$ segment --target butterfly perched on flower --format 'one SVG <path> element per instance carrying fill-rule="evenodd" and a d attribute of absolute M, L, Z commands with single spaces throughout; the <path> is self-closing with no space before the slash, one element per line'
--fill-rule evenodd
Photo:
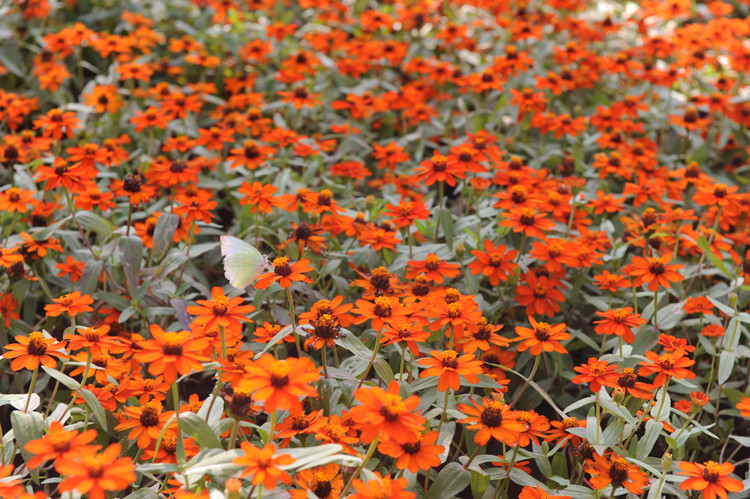
<path fill-rule="evenodd" d="M 267 256 L 263 255 L 254 247 L 248 243 L 236 237 L 227 235 L 220 236 L 221 246 L 221 251 L 223 258 L 225 275 L 231 285 L 236 288 L 243 289 L 252 284 L 265 269 L 268 263 Z"/>

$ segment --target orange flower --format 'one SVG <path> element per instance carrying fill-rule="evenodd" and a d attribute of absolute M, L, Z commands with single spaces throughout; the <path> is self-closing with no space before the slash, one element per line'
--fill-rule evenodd
<path fill-rule="evenodd" d="M 65 262 L 61 262 L 54 265 L 61 271 L 56 275 L 59 277 L 64 277 L 69 274 L 71 282 L 78 282 L 82 277 L 86 262 L 76 260 L 68 255 Z"/>
<path fill-rule="evenodd" d="M 123 413 L 125 418 L 120 424 L 115 427 L 117 431 L 130 429 L 128 436 L 128 440 L 136 440 L 137 445 L 140 449 L 144 449 L 148 447 L 152 440 L 156 440 L 161 433 L 163 427 L 172 416 L 174 411 L 163 411 L 163 405 L 157 400 L 153 400 L 139 406 L 129 406 L 124 408 Z"/>
<path fill-rule="evenodd" d="M 590 388 L 594 393 L 598 393 L 602 386 L 615 387 L 619 376 L 616 372 L 617 366 L 611 365 L 605 361 L 600 361 L 594 357 L 590 357 L 587 364 L 582 364 L 573 368 L 580 374 L 572 378 L 573 383 L 589 383 Z"/>
<path fill-rule="evenodd" d="M 431 354 L 433 358 L 427 358 L 419 360 L 418 363 L 429 367 L 420 374 L 420 378 L 425 378 L 433 376 L 439 376 L 438 386 L 438 390 L 442 392 L 451 389 L 455 391 L 460 389 L 460 380 L 459 375 L 463 375 L 467 382 L 474 384 L 479 382 L 477 375 L 482 373 L 482 361 L 476 359 L 474 355 L 470 354 L 466 354 L 459 357 L 457 352 L 453 350 L 448 350 L 443 353 L 432 349 Z"/>
<path fill-rule="evenodd" d="M 651 351 L 646 352 L 645 355 L 649 361 L 642 361 L 638 364 L 644 366 L 639 369 L 638 374 L 642 376 L 648 376 L 656 372 L 657 374 L 653 384 L 656 388 L 663 386 L 668 378 L 685 379 L 683 378 L 696 379 L 696 374 L 687 368 L 695 364 L 695 361 L 684 357 L 685 351 L 679 350 L 672 353 L 666 353 L 661 356 Z"/>
<path fill-rule="evenodd" d="M 554 227 L 554 222 L 546 218 L 546 213 L 542 212 L 537 213 L 535 209 L 527 207 L 516 207 L 510 209 L 509 213 L 501 213 L 507 220 L 500 221 L 500 226 L 512 227 L 514 232 L 522 232 L 529 237 L 536 237 L 542 240 L 546 238 L 544 231 L 548 230 Z"/>
<path fill-rule="evenodd" d="M 442 261 L 434 252 L 427 255 L 424 261 L 410 260 L 407 265 L 406 279 L 412 279 L 423 273 L 426 279 L 437 284 L 443 284 L 444 278 L 452 278 L 460 275 L 460 268 L 458 264 L 449 263 Z"/>
<path fill-rule="evenodd" d="M 266 444 L 262 449 L 254 446 L 248 442 L 244 441 L 240 444 L 244 455 L 234 459 L 232 463 L 245 467 L 239 477 L 242 478 L 252 475 L 252 485 L 256 486 L 262 483 L 264 488 L 268 490 L 273 490 L 276 486 L 279 479 L 282 483 L 290 484 L 292 480 L 288 473 L 279 468 L 279 466 L 284 466 L 294 463 L 295 459 L 287 454 L 275 455 L 277 448 L 274 444 Z"/>
<path fill-rule="evenodd" d="M 525 428 L 519 435 L 519 445 L 526 448 L 532 441 L 538 445 L 540 445 L 539 437 L 545 437 L 548 429 L 549 431 L 550 425 L 548 419 L 544 416 L 539 414 L 534 411 L 517 411 L 516 416 L 517 420 L 521 422 Z"/>
<path fill-rule="evenodd" d="M 750 397 L 744 397 L 737 403 L 736 407 L 740 412 L 742 417 L 750 418 Z"/>
<path fill-rule="evenodd" d="M 437 182 L 445 182 L 450 186 L 456 186 L 456 178 L 465 178 L 466 167 L 459 163 L 453 163 L 449 165 L 446 157 L 436 152 L 430 160 L 426 160 L 420 163 L 420 166 L 415 169 L 416 181 L 420 183 L 424 181 L 424 185 L 429 186 Z"/>
<path fill-rule="evenodd" d="M 415 442 L 398 443 L 391 440 L 385 440 L 378 445 L 378 450 L 384 454 L 396 459 L 396 467 L 399 469 L 407 469 L 413 473 L 417 473 L 420 470 L 426 470 L 438 466 L 441 462 L 439 456 L 446 449 L 441 445 L 433 445 L 438 438 L 438 434 L 435 430 L 424 434 L 419 430 L 415 430 L 414 433 L 416 438 Z"/>
<path fill-rule="evenodd" d="M 379 499 L 383 498 L 394 499 L 415 499 L 416 493 L 403 490 L 409 485 L 409 481 L 404 477 L 394 479 L 389 476 L 383 477 L 379 472 L 374 471 L 374 478 L 366 482 L 358 479 L 353 482 L 353 487 L 358 492 L 347 497 L 351 499 Z"/>
<path fill-rule="evenodd" d="M 537 322 L 533 317 L 528 317 L 530 323 L 533 329 L 522 327 L 516 327 L 516 332 L 518 336 L 510 341 L 521 341 L 517 348 L 518 351 L 524 351 L 528 349 L 531 355 L 538 355 L 543 351 L 550 352 L 555 351 L 562 354 L 566 354 L 567 350 L 560 344 L 560 341 L 570 339 L 571 335 L 565 332 L 566 328 L 566 324 L 551 325 L 545 322 Z"/>
<path fill-rule="evenodd" d="M 550 423 L 552 428 L 545 440 L 546 442 L 555 441 L 558 445 L 569 440 L 573 446 L 578 446 L 581 442 L 581 437 L 568 432 L 567 430 L 573 428 L 586 428 L 586 420 L 579 421 L 576 417 L 570 417 L 569 418 L 565 418 L 561 421 L 553 421 Z"/>
<path fill-rule="evenodd" d="M 524 424 L 517 420 L 515 415 L 508 405 L 500 401 L 485 397 L 481 404 L 472 399 L 473 407 L 465 404 L 460 404 L 455 407 L 469 417 L 457 421 L 467 425 L 466 429 L 473 431 L 478 430 L 474 440 L 477 445 L 485 445 L 492 438 L 507 445 L 514 446 L 518 443 L 519 434 L 526 429 Z"/>
<path fill-rule="evenodd" d="M 16 371 L 23 369 L 34 370 L 38 368 L 40 364 L 49 367 L 53 369 L 57 367 L 57 359 L 66 357 L 64 353 L 57 351 L 64 348 L 64 344 L 58 342 L 52 338 L 46 338 L 42 332 L 34 331 L 27 336 L 19 335 L 15 337 L 16 342 L 3 347 L 8 350 L 2 357 L 6 359 L 13 359 L 10 364 L 11 370 Z"/>
<path fill-rule="evenodd" d="M 633 314 L 633 307 L 627 307 L 618 309 L 601 312 L 597 311 L 596 314 L 605 318 L 598 321 L 594 321 L 594 324 L 598 324 L 595 328 L 595 333 L 600 334 L 613 335 L 622 336 L 624 341 L 629 344 L 636 340 L 631 328 L 636 327 L 646 323 L 646 319 L 641 318 L 640 314 Z"/>
<path fill-rule="evenodd" d="M 681 475 L 687 475 L 689 478 L 680 484 L 680 489 L 685 490 L 694 490 L 701 491 L 702 499 L 715 499 L 717 496 L 726 499 L 728 492 L 739 492 L 743 490 L 743 482 L 728 476 L 734 471 L 735 467 L 732 463 L 717 463 L 713 461 L 709 461 L 702 464 L 682 461 L 678 464 L 683 471 L 677 473 Z"/>
<path fill-rule="evenodd" d="M 551 495 L 543 490 L 540 486 L 533 487 L 531 486 L 524 486 L 517 499 L 571 499 L 570 496 L 555 495 Z"/>
<path fill-rule="evenodd" d="M 637 375 L 633 368 L 624 368 L 617 381 L 617 388 L 621 389 L 632 396 L 645 400 L 649 400 L 653 398 L 653 394 L 650 392 L 655 388 L 651 385 L 637 381 Z"/>
<path fill-rule="evenodd" d="M 462 339 L 458 346 L 461 351 L 465 353 L 473 353 L 478 349 L 482 351 L 488 351 L 492 346 L 505 347 L 509 346 L 508 340 L 496 334 L 503 326 L 490 324 L 485 317 L 481 317 L 476 326 L 476 330 L 472 331 Z"/>
<path fill-rule="evenodd" d="M 142 203 L 146 203 L 156 196 L 158 190 L 157 186 L 146 183 L 143 177 L 139 174 L 128 173 L 123 179 L 113 179 L 110 183 L 109 188 L 115 197 L 127 197 L 130 204 L 135 208 Z"/>
<path fill-rule="evenodd" d="M 420 402 L 418 396 L 411 396 L 404 400 L 399 394 L 399 384 L 396 380 L 389 384 L 387 392 L 380 387 L 360 388 L 354 392 L 354 396 L 362 405 L 353 407 L 350 412 L 353 419 L 361 425 L 361 440 L 366 444 L 372 442 L 376 436 L 382 436 L 398 443 L 406 443 L 415 441 L 414 429 L 421 426 L 425 420 L 424 416 L 414 413 Z"/>
<path fill-rule="evenodd" d="M 563 302 L 565 298 L 562 292 L 555 287 L 556 282 L 559 286 L 557 279 L 551 279 L 544 275 L 537 276 L 533 270 L 526 273 L 523 277 L 526 281 L 526 285 L 516 287 L 516 302 L 523 306 L 526 306 L 526 314 L 531 315 L 535 314 L 553 316 L 560 311 L 560 306 L 558 302 Z"/>
<path fill-rule="evenodd" d="M 71 140 L 74 136 L 74 130 L 80 127 L 81 120 L 76 117 L 76 113 L 72 111 L 64 112 L 59 109 L 52 109 L 44 116 L 34 120 L 34 128 L 37 129 L 43 128 L 43 137 L 51 137 L 56 140 L 60 140 L 63 135 L 63 129 L 65 129 L 65 136 Z"/>
<path fill-rule="evenodd" d="M 697 313 L 701 313 L 705 315 L 713 315 L 713 311 L 714 305 L 707 297 L 703 296 L 699 296 L 697 297 L 692 297 L 688 298 L 686 302 L 683 306 L 683 310 L 688 314 Z"/>
<path fill-rule="evenodd" d="M 312 283 L 311 279 L 304 274 L 314 269 L 310 264 L 309 259 L 302 259 L 290 265 L 288 257 L 276 257 L 272 263 L 274 270 L 259 276 L 255 284 L 255 289 L 264 289 L 269 287 L 273 283 L 277 281 L 282 288 L 289 288 L 294 281 Z"/>
<path fill-rule="evenodd" d="M 239 382 L 238 387 L 253 391 L 253 396 L 257 401 L 264 401 L 265 411 L 269 414 L 278 409 L 289 410 L 296 415 L 302 411 L 302 406 L 298 397 L 317 397 L 318 391 L 310 384 L 321 378 L 318 369 L 308 357 L 298 358 L 291 357 L 284 360 L 276 360 L 272 354 L 263 354 L 257 362 L 245 366 L 245 373 Z"/>
<path fill-rule="evenodd" d="M 354 319 L 353 324 L 361 324 L 371 319 L 371 327 L 377 331 L 381 331 L 386 325 L 393 328 L 397 328 L 406 321 L 406 317 L 409 312 L 407 308 L 400 304 L 399 299 L 395 297 L 390 297 L 380 296 L 375 298 L 373 302 L 365 300 L 356 300 L 356 307 L 351 312 L 359 315 Z"/>
<path fill-rule="evenodd" d="M 191 322 L 191 328 L 200 328 L 204 330 L 209 330 L 215 327 L 223 327 L 232 332 L 241 332 L 242 328 L 242 322 L 246 322 L 251 320 L 245 315 L 252 313 L 256 308 L 252 305 L 241 305 L 245 301 L 243 297 L 239 296 L 229 299 L 225 295 L 221 287 L 215 286 L 211 290 L 212 300 L 196 300 L 197 306 L 190 306 L 186 308 L 187 313 L 199 316 Z"/>
<path fill-rule="evenodd" d="M 23 447 L 26 451 L 34 455 L 28 462 L 29 469 L 35 468 L 43 463 L 50 460 L 65 460 L 74 458 L 84 447 L 92 447 L 88 445 L 97 437 L 97 431 L 93 429 L 84 431 L 80 433 L 76 431 L 66 431 L 59 421 L 54 421 L 50 424 L 49 433 L 42 438 L 30 441 Z"/>
<path fill-rule="evenodd" d="M 201 353 L 205 345 L 205 339 L 199 338 L 193 338 L 189 331 L 171 332 L 165 332 L 160 326 L 153 324 L 149 328 L 152 339 L 138 342 L 139 351 L 134 354 L 135 360 L 148 365 L 148 372 L 155 376 L 163 373 L 166 382 L 171 384 L 176 380 L 178 374 L 183 375 L 196 371 L 202 371 L 204 366 L 200 363 L 209 360 Z"/>
<path fill-rule="evenodd" d="M 334 463 L 330 463 L 325 465 L 298 471 L 295 477 L 295 482 L 305 490 L 292 490 L 292 499 L 305 499 L 309 497 L 309 490 L 319 499 L 338 499 L 344 484 L 342 476 L 339 474 L 340 466 Z"/>
<path fill-rule="evenodd" d="M 685 278 L 676 271 L 683 268 L 683 265 L 667 265 L 672 258 L 671 252 L 659 257 L 653 257 L 646 259 L 635 255 L 628 275 L 635 278 L 633 284 L 636 288 L 644 283 L 648 283 L 648 289 L 653 292 L 658 290 L 660 285 L 666 288 L 671 287 L 670 282 L 679 282 Z"/>
<path fill-rule="evenodd" d="M 60 474 L 67 477 L 59 485 L 59 492 L 66 492 L 76 490 L 82 494 L 88 493 L 90 499 L 104 499 L 107 491 L 123 490 L 136 481 L 135 467 L 131 458 L 127 457 L 119 457 L 122 450 L 120 444 L 113 444 L 100 453 L 94 450 L 83 452 L 77 459 L 61 460 L 56 461 L 55 468 Z"/>
<path fill-rule="evenodd" d="M 0 315 L 3 319 L 3 323 L 6 329 L 10 328 L 12 320 L 16 320 L 20 319 L 20 315 L 18 311 L 18 304 L 11 293 L 7 293 L 0 297 Z"/>
<path fill-rule="evenodd" d="M 593 461 L 586 461 L 584 465 L 584 469 L 593 476 L 590 481 L 593 487 L 598 490 L 604 489 L 611 484 L 614 488 L 623 487 L 633 494 L 637 495 L 641 495 L 649 481 L 647 475 L 637 466 L 628 462 L 625 458 L 615 454 L 610 454 L 609 458 L 595 454 Z"/>
<path fill-rule="evenodd" d="M 509 274 L 518 266 L 514 261 L 518 253 L 515 249 L 508 251 L 506 246 L 499 244 L 496 246 L 489 240 L 484 240 L 484 252 L 477 249 L 470 252 L 476 259 L 469 264 L 468 268 L 472 274 L 481 274 L 489 278 L 490 282 L 493 286 L 497 286 L 501 280 L 506 282 Z"/>
<path fill-rule="evenodd" d="M 425 220 L 429 218 L 430 214 L 424 203 L 417 201 L 402 201 L 399 205 L 387 204 L 382 214 L 391 218 L 391 223 L 398 228 L 407 227 L 413 224 L 415 220 Z"/>
<path fill-rule="evenodd" d="M 47 316 L 52 317 L 56 317 L 66 312 L 70 317 L 74 317 L 80 313 L 93 311 L 93 307 L 88 306 L 94 302 L 93 298 L 89 294 L 83 295 L 77 291 L 62 296 L 53 300 L 55 304 L 49 304 L 44 307 Z"/>
<path fill-rule="evenodd" d="M 36 200 L 33 196 L 34 191 L 20 189 L 16 187 L 12 187 L 0 193 L 0 211 L 10 213 L 16 212 L 21 213 L 26 213 L 31 205 L 35 204 Z"/>

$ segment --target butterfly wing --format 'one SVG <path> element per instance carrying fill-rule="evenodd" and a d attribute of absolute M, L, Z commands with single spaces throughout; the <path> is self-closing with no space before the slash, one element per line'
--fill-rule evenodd
<path fill-rule="evenodd" d="M 221 252 L 224 258 L 224 267 L 225 275 L 231 285 L 236 288 L 243 289 L 253 283 L 265 268 L 266 260 L 258 250 L 248 243 L 238 238 L 226 235 L 220 236 L 221 246 Z"/>

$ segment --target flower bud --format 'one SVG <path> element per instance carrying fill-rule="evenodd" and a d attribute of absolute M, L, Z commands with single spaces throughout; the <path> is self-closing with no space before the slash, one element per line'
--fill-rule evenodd
<path fill-rule="evenodd" d="M 673 457 L 671 453 L 666 453 L 662 459 L 662 467 L 664 471 L 668 471 L 671 467 L 673 462 Z"/>
<path fill-rule="evenodd" d="M 728 294 L 729 304 L 733 309 L 736 309 L 737 304 L 738 300 L 738 295 L 733 292 Z"/>
<path fill-rule="evenodd" d="M 618 404 L 622 403 L 625 397 L 626 393 L 624 388 L 620 386 L 616 386 L 613 391 L 612 393 L 612 397 L 614 401 Z"/>
<path fill-rule="evenodd" d="M 375 205 L 375 197 L 372 195 L 368 195 L 365 200 L 366 204 L 365 205 L 367 210 L 371 210 Z"/>
<path fill-rule="evenodd" d="M 242 484 L 242 482 L 236 478 L 229 478 L 225 483 L 225 490 L 227 499 L 240 499 L 240 495 Z"/>
<path fill-rule="evenodd" d="M 460 243 L 458 243 L 455 248 L 455 252 L 458 259 L 462 260 L 465 254 L 465 248 L 464 244 Z"/>

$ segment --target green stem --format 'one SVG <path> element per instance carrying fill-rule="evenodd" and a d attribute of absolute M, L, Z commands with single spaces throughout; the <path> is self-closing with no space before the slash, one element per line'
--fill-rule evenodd
<path fill-rule="evenodd" d="M 184 443 L 183 441 L 180 423 L 180 409 L 179 402 L 178 383 L 176 379 L 172 386 L 173 405 L 175 413 L 175 417 L 178 431 L 177 432 L 177 447 L 176 451 L 178 464 L 181 466 L 185 463 L 186 459 Z"/>
<path fill-rule="evenodd" d="M 440 421 L 437 430 L 438 435 L 439 435 L 446 416 L 450 392 L 450 388 L 448 388 L 445 393 L 443 408 Z"/>
<path fill-rule="evenodd" d="M 239 419 L 235 417 L 234 422 L 234 423 L 231 430 L 228 448 L 228 450 L 230 450 L 235 448 L 236 439 L 239 426 Z"/>
<path fill-rule="evenodd" d="M 33 370 L 33 372 L 30 386 L 23 412 L 27 412 L 32 394 L 37 380 L 39 368 L 37 366 L 37 368 Z"/>
<path fill-rule="evenodd" d="M 300 359 L 302 356 L 302 352 L 300 344 L 298 335 L 296 330 L 295 313 L 295 309 L 291 289 L 287 287 L 286 290 L 286 294 L 288 299 L 292 329 L 292 332 L 295 339 L 295 343 L 298 356 Z"/>
<path fill-rule="evenodd" d="M 513 400 L 510 406 L 514 406 L 527 387 L 530 382 L 533 378 L 538 369 L 540 362 L 542 354 L 540 353 L 539 355 L 535 356 L 535 360 L 532 371 L 529 377 L 525 381 L 521 388 Z"/>
<path fill-rule="evenodd" d="M 373 354 L 368 364 L 366 369 L 363 374 L 357 387 L 357 389 L 361 388 L 371 369 L 374 364 L 376 358 L 379 351 L 380 344 L 382 332 L 382 330 L 377 332 L 378 333 L 373 351 Z"/>

